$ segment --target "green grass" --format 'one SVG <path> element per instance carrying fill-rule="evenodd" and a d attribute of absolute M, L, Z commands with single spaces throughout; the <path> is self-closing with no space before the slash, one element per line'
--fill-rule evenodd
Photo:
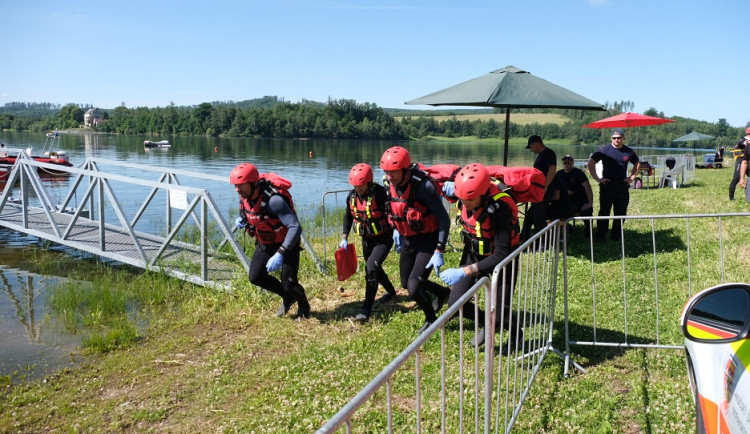
<path fill-rule="evenodd" d="M 0 378 L 0 432 L 217 432 L 310 432 L 316 430 L 411 342 L 423 316 L 403 294 L 395 304 L 377 308 L 370 322 L 358 325 L 349 319 L 358 311 L 364 296 L 364 267 L 345 283 L 320 274 L 308 256 L 303 254 L 300 275 L 313 308 L 313 319 L 300 323 L 273 317 L 280 299 L 260 292 L 238 276 L 234 292 L 219 292 L 160 275 L 63 259 L 49 260 L 50 253 L 37 253 L 36 263 L 50 274 L 64 275 L 91 284 L 66 284 L 55 290 L 55 312 L 68 320 L 78 333 L 87 333 L 84 323 L 94 324 L 90 351 L 99 353 L 78 367 L 60 372 L 38 382 L 25 383 Z M 682 350 L 624 350 L 573 346 L 573 359 L 587 368 L 588 374 L 572 371 L 570 378 L 563 378 L 563 360 L 552 353 L 547 356 L 515 426 L 515 432 L 692 432 L 695 421 Z M 725 191 L 732 173 L 728 169 L 697 171 L 697 183 L 685 189 L 633 191 L 629 214 L 675 214 L 749 211 L 750 207 L 743 201 L 728 202 Z M 684 298 L 683 276 L 674 270 L 684 269 L 686 254 L 678 243 L 666 244 L 658 253 L 663 321 L 676 323 Z M 434 399 L 441 375 L 437 341 L 432 340 L 422 352 L 423 398 L 423 432 L 438 432 L 440 405 Z M 628 280 L 632 289 L 653 287 L 649 227 L 631 222 L 625 226 L 633 243 L 626 260 L 641 277 Z M 414 430 L 414 376 L 400 373 L 393 380 L 395 419 L 399 431 Z M 715 253 L 704 248 L 712 244 L 710 228 L 692 228 L 693 254 L 696 286 L 716 279 Z M 358 416 L 355 432 L 383 432 L 385 428 L 385 394 L 379 391 Z M 741 279 L 748 266 L 749 247 L 731 234 L 740 229 L 730 224 L 724 230 L 732 241 L 728 247 L 727 280 Z M 569 270 L 572 285 L 590 286 L 590 265 L 584 252 L 572 256 Z M 590 295 L 572 293 L 571 318 L 574 323 L 585 323 Z M 597 283 L 601 296 L 613 300 L 613 313 L 623 290 L 620 278 Z M 619 271 L 620 257 L 602 253 L 595 266 Z M 634 291 L 634 312 L 646 314 L 653 300 Z M 562 306 L 558 300 L 554 343 L 561 348 Z M 389 256 L 384 268 L 398 287 L 396 255 Z M 456 324 L 447 327 L 446 345 L 459 345 Z M 616 328 L 616 319 L 602 307 L 601 327 Z M 664 226 L 657 232 L 666 239 L 683 229 Z M 466 396 L 470 402 L 475 387 L 472 377 L 466 380 Z M 327 240 L 330 256 L 339 239 L 334 235 Z M 448 264 L 457 264 L 458 252 L 445 254 Z M 458 382 L 456 371 L 447 374 L 450 385 Z M 452 403 L 448 413 L 454 419 L 457 410 Z M 320 253 L 321 239 L 312 240 Z M 454 420 L 447 431 L 458 430 Z"/>

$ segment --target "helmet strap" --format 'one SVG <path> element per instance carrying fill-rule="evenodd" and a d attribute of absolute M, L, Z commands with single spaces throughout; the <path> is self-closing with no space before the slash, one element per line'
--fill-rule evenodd
<path fill-rule="evenodd" d="M 255 200 L 259 197 L 260 190 L 258 187 L 258 183 L 249 183 L 250 185 L 250 193 L 249 197 L 251 200 Z"/>

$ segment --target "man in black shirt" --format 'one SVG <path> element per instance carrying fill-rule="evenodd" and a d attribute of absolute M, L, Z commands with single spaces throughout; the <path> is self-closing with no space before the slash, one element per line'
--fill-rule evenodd
<path fill-rule="evenodd" d="M 574 158 L 570 155 L 565 155 L 562 159 L 563 168 L 557 172 L 557 176 L 563 180 L 567 188 L 567 194 L 573 206 L 573 212 L 580 216 L 593 216 L 593 192 L 587 176 L 581 169 L 574 167 Z M 585 221 L 584 225 L 588 233 L 589 221 Z"/>
<path fill-rule="evenodd" d="M 546 225 L 547 209 L 554 193 L 554 189 L 550 188 L 556 173 L 556 155 L 554 151 L 546 147 L 543 142 L 541 137 L 537 135 L 533 135 L 529 137 L 526 149 L 531 150 L 537 156 L 534 162 L 533 167 L 541 171 L 546 176 L 545 195 L 542 201 L 531 205 L 524 219 L 522 234 L 522 239 L 525 240 L 529 238 L 531 234 L 531 227 L 533 224 L 535 232 L 541 231 Z"/>
<path fill-rule="evenodd" d="M 604 145 L 592 154 L 588 162 L 589 173 L 599 185 L 599 216 L 609 216 L 611 211 L 616 216 L 626 216 L 629 203 L 629 189 L 640 169 L 640 161 L 635 151 L 624 144 L 624 132 L 620 129 L 614 129 L 611 134 L 611 144 Z M 606 234 L 609 229 L 609 220 L 597 220 L 597 237 L 601 241 L 606 240 Z M 622 220 L 614 219 L 612 224 L 611 239 L 617 241 L 621 240 L 621 228 Z M 604 164 L 601 178 L 596 171 L 596 164 L 599 160 Z M 629 162 L 633 166 L 629 176 L 627 170 Z"/>

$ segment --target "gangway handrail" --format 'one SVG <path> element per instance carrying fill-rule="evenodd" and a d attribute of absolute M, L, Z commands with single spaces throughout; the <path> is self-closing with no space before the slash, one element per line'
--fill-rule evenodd
<path fill-rule="evenodd" d="M 181 169 L 169 168 L 158 166 L 153 166 L 136 163 L 118 161 L 94 157 L 87 157 L 83 164 L 90 162 L 127 167 L 146 171 L 168 173 L 187 176 L 195 178 L 204 179 L 229 183 L 229 177 L 193 172 Z"/>
<path fill-rule="evenodd" d="M 0 197 L 0 214 L 5 213 L 11 219 L 1 222 L 4 226 L 99 255 L 144 268 L 163 270 L 174 276 L 199 284 L 222 285 L 218 282 L 209 281 L 209 258 L 209 254 L 215 254 L 228 241 L 245 270 L 249 270 L 249 260 L 233 233 L 227 220 L 213 200 L 207 189 L 181 185 L 174 174 L 182 174 L 190 178 L 226 181 L 226 178 L 178 170 L 89 158 L 81 167 L 64 166 L 36 161 L 25 153 L 19 153 L 16 163 L 9 173 L 6 185 L 12 186 L 16 181 L 20 181 L 21 196 L 18 201 L 12 199 L 15 188 L 5 188 Z M 183 213 L 174 226 L 170 225 L 167 237 L 136 231 L 134 226 L 144 209 L 139 209 L 138 216 L 130 222 L 111 182 L 117 182 L 130 186 L 143 186 L 151 189 L 150 198 L 159 190 L 195 196 L 190 199 L 190 206 L 171 206 L 169 196 L 165 202 L 169 220 L 173 210 L 182 209 Z M 53 170 L 57 173 L 75 174 L 71 187 L 61 204 L 53 204 L 39 177 L 38 168 Z M 164 258 L 168 248 L 172 252 L 182 249 L 196 253 L 200 252 L 200 276 L 193 276 L 173 266 L 164 267 L 156 264 Z M 98 167 L 107 164 L 163 173 L 157 181 L 103 172 Z M 192 217 L 200 233 L 200 239 L 194 244 L 175 240 L 187 220 Z M 208 219 L 215 221 L 223 238 L 216 251 L 211 244 L 211 239 L 208 235 Z M 88 217 L 83 205 L 67 209 L 80 194 L 79 188 L 87 181 L 83 202 L 90 202 Z M 125 236 L 130 240 L 112 250 L 105 245 L 110 236 L 119 237 Z M 87 235 L 81 240 L 81 231 L 88 231 L 97 227 L 99 242 Z M 105 223 L 105 212 L 115 214 L 120 226 Z M 40 206 L 30 204 L 29 191 L 33 188 Z M 47 224 L 40 217 L 42 212 L 46 215 Z M 148 253 L 144 247 L 144 243 L 148 243 Z M 60 231 L 60 224 L 65 225 L 64 230 Z"/>

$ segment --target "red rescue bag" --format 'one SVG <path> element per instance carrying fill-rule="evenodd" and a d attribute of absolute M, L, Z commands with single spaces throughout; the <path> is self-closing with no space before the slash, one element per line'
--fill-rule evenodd
<path fill-rule="evenodd" d="M 533 203 L 541 202 L 545 195 L 546 178 L 545 174 L 533 167 L 510 167 L 499 165 L 493 166 L 486 166 L 491 176 L 501 181 L 511 188 L 510 192 L 518 203 L 527 202 Z"/>
<path fill-rule="evenodd" d="M 292 183 L 287 179 L 273 172 L 268 172 L 259 175 L 259 178 L 267 180 L 275 187 L 281 189 L 288 190 L 292 187 Z"/>
<path fill-rule="evenodd" d="M 423 169 L 425 170 L 435 182 L 439 194 L 447 199 L 451 204 L 457 201 L 457 197 L 449 197 L 444 194 L 442 190 L 443 186 L 446 181 L 454 182 L 456 174 L 460 171 L 461 167 L 454 164 L 437 164 Z"/>
<path fill-rule="evenodd" d="M 343 281 L 352 276 L 357 270 L 358 262 L 355 247 L 353 244 L 349 244 L 346 249 L 342 247 L 335 251 L 335 258 L 337 269 L 338 280 Z"/>

